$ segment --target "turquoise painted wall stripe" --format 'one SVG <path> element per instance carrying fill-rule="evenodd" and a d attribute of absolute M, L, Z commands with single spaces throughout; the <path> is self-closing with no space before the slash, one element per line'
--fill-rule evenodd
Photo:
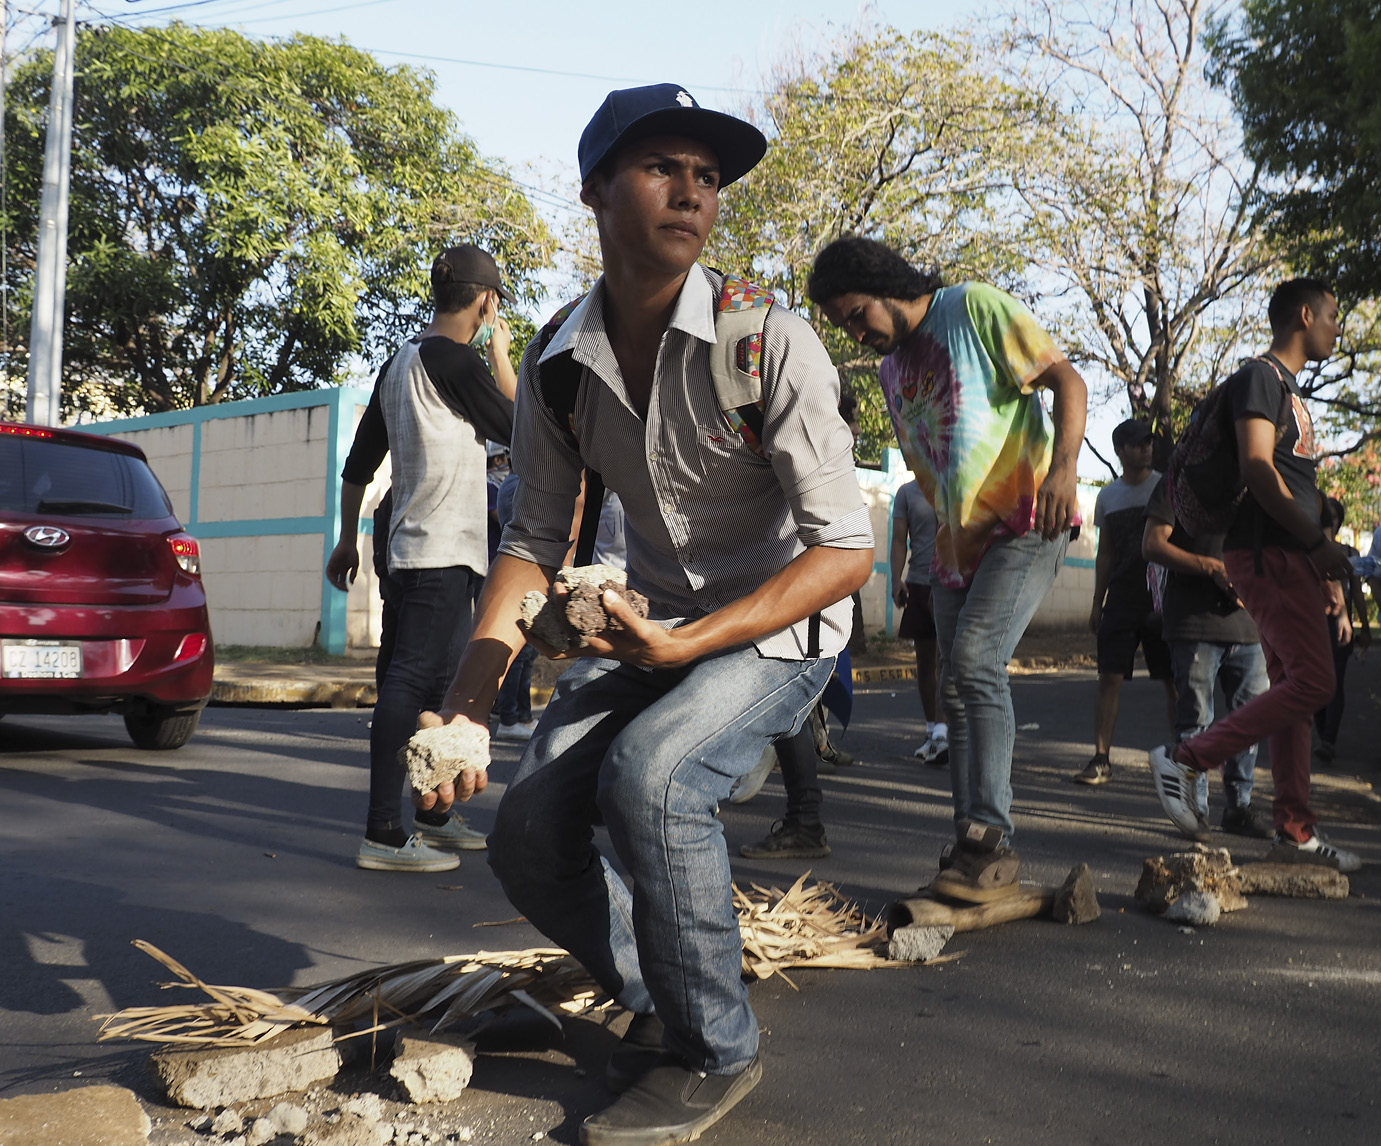
<path fill-rule="evenodd" d="M 190 409 L 82 425 L 83 431 L 107 435 L 121 432 L 171 427 L 233 417 L 239 417 L 316 406 L 325 406 L 340 402 L 348 395 L 362 405 L 368 404 L 371 389 L 347 386 L 291 393 L 197 407 Z"/>
<path fill-rule="evenodd" d="M 328 434 L 328 450 L 324 489 L 326 510 L 323 534 L 322 572 L 320 577 L 321 593 L 320 644 L 329 653 L 340 656 L 345 653 L 348 633 L 347 594 L 336 590 L 325 578 L 325 567 L 341 528 L 341 507 L 339 471 L 353 441 L 354 431 L 353 418 L 344 417 L 346 390 L 337 390 L 330 406 L 330 420 Z M 353 395 L 350 400 L 350 409 L 355 405 Z"/>
<path fill-rule="evenodd" d="M 214 539 L 236 537 L 317 534 L 325 532 L 328 520 L 325 516 L 298 517 L 202 522 L 187 525 L 187 531 L 198 539 Z"/>
<path fill-rule="evenodd" d="M 202 442 L 201 423 L 192 423 L 192 447 L 188 515 L 188 521 L 184 522 L 184 526 L 195 526 L 198 521 L 199 511 L 199 498 L 201 463 L 201 448 Z"/>

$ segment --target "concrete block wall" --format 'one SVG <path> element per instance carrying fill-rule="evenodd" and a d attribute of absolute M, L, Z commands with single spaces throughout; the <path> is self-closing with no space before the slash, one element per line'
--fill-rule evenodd
<path fill-rule="evenodd" d="M 353 633 L 361 642 L 378 644 L 378 603 L 369 563 L 369 514 L 381 491 L 372 492 L 363 521 L 362 581 L 346 596 L 326 584 L 323 567 L 340 528 L 339 472 L 370 394 L 366 390 L 333 388 L 83 426 L 86 430 L 127 439 L 142 448 L 170 496 L 180 522 L 201 543 L 203 575 L 216 642 L 225 645 L 307 646 L 318 642 L 330 651 L 343 653 Z"/>

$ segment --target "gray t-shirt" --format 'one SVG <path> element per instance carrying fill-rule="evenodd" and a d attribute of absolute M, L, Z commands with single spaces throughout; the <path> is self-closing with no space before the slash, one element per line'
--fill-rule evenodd
<path fill-rule="evenodd" d="M 934 556 L 937 521 L 936 513 L 920 489 L 916 481 L 911 480 L 898 489 L 893 507 L 894 530 L 899 529 L 908 532 L 910 552 L 904 580 L 906 584 L 932 585 L 931 563 Z"/>

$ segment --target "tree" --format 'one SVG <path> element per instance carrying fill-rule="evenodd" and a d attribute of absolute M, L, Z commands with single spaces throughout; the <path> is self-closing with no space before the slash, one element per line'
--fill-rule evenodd
<path fill-rule="evenodd" d="M 1148 417 L 1159 430 L 1160 461 L 1193 399 L 1232 370 L 1246 338 L 1257 337 L 1265 308 L 1263 287 L 1277 260 L 1253 224 L 1251 207 L 1258 181 L 1257 167 L 1243 156 L 1229 109 L 1214 98 L 1201 72 L 1201 31 L 1209 6 L 1207 0 L 1097 0 L 1076 6 L 1044 0 L 1019 12 L 1004 40 L 1017 78 L 1058 103 L 1065 114 L 1051 118 L 1057 137 L 1040 161 L 1016 172 L 1016 188 L 1027 223 L 1023 233 L 1038 281 L 1051 287 L 1042 312 L 1074 358 L 1108 379 L 1135 415 Z"/>
<path fill-rule="evenodd" d="M 1229 91 L 1242 121 L 1246 150 L 1274 179 L 1262 195 L 1262 218 L 1297 265 L 1334 282 L 1343 298 L 1381 297 L 1381 88 L 1376 79 L 1376 61 L 1381 55 L 1381 25 L 1376 0 L 1245 0 L 1239 13 L 1215 22 L 1211 39 L 1215 80 Z"/>
<path fill-rule="evenodd" d="M 1024 267 L 1002 199 L 1010 191 L 1011 171 L 1037 156 L 1045 103 L 1017 87 L 994 78 L 971 37 L 921 33 L 906 35 L 887 29 L 842 40 L 824 58 L 791 60 L 780 67 L 764 100 L 743 110 L 769 137 L 768 155 L 752 173 L 726 191 L 705 258 L 712 264 L 775 288 L 787 305 L 811 315 L 804 288 L 815 253 L 842 233 L 864 234 L 890 244 L 915 263 L 940 266 L 951 281 L 976 275 L 1018 289 Z M 813 321 L 840 369 L 844 384 L 861 400 L 861 456 L 874 457 L 894 436 L 874 378 L 878 360 L 813 314 Z"/>
<path fill-rule="evenodd" d="M 157 411 L 340 382 L 360 355 L 377 361 L 429 313 L 427 271 L 435 251 L 457 241 L 474 241 L 494 253 L 520 295 L 531 298 L 554 245 L 544 225 L 502 168 L 483 162 L 447 112 L 433 104 L 431 78 L 408 67 L 387 68 L 348 44 L 304 36 L 264 43 L 230 31 L 175 26 L 143 29 L 96 28 L 79 35 L 69 249 L 65 403 L 117 411 Z M 11 288 L 25 311 L 32 272 L 50 58 L 39 55 L 19 65 L 11 82 L 6 113 Z"/>

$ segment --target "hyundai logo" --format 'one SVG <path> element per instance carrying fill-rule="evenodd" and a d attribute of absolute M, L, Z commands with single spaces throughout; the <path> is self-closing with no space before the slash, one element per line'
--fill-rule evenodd
<path fill-rule="evenodd" d="M 67 545 L 71 539 L 70 535 L 60 527 L 48 525 L 31 526 L 24 532 L 24 536 L 29 542 L 38 547 L 50 549 L 56 549 Z"/>

